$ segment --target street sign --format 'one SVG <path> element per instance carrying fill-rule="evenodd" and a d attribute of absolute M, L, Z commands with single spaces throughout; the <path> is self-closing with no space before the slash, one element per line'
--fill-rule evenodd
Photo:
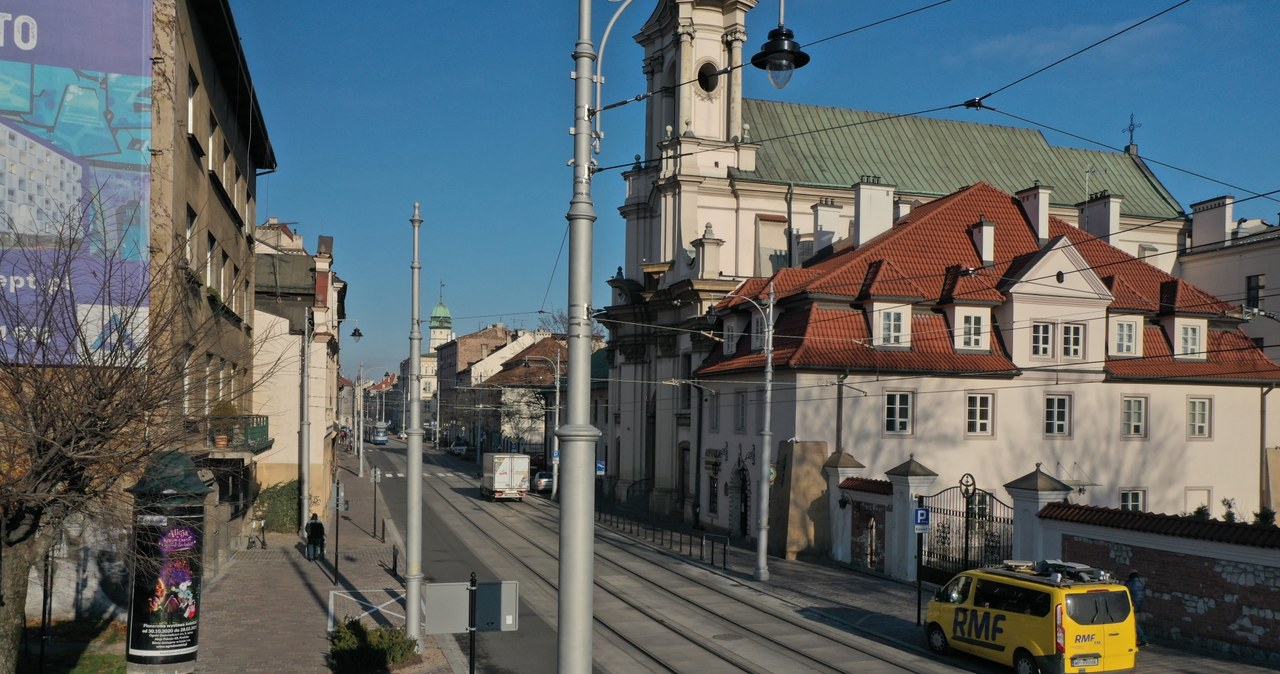
<path fill-rule="evenodd" d="M 599 458 L 596 462 L 596 475 L 601 476 L 605 475 L 605 460 Z"/>
<path fill-rule="evenodd" d="M 914 523 L 915 533 L 927 533 L 930 527 L 930 512 L 927 508 L 921 507 L 914 508 Z"/>
<path fill-rule="evenodd" d="M 559 459 L 560 457 L 560 451 L 558 448 L 552 450 L 552 458 L 555 459 Z"/>
<path fill-rule="evenodd" d="M 470 631 L 470 591 L 467 582 L 423 583 L 423 602 L 427 608 L 425 621 L 422 629 L 425 634 L 465 633 Z M 488 581 L 477 583 L 475 590 L 475 619 L 474 630 L 478 632 L 518 631 L 518 583 L 514 581 Z"/>

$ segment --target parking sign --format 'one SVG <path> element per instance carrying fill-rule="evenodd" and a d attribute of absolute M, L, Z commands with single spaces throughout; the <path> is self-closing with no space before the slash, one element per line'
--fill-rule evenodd
<path fill-rule="evenodd" d="M 927 533 L 930 526 L 930 511 L 926 508 L 918 507 L 914 509 L 914 524 L 916 533 Z"/>

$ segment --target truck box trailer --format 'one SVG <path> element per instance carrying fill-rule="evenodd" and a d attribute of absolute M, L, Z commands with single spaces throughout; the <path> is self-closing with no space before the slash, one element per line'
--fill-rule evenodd
<path fill-rule="evenodd" d="M 530 461 L 529 455 L 516 453 L 486 453 L 483 458 L 483 468 L 481 486 L 481 493 L 491 500 L 504 499 L 522 500 L 528 490 L 530 477 L 529 471 Z"/>

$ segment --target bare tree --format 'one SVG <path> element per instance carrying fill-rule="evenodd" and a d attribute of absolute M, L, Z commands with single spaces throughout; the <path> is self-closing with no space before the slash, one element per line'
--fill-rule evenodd
<path fill-rule="evenodd" d="M 187 404 L 194 393 L 207 391 L 206 383 L 190 375 L 190 353 L 225 330 L 222 299 L 209 297 L 181 258 L 183 245 L 152 246 L 134 214 L 119 209 L 104 211 L 98 194 L 77 208 L 35 224 L 6 213 L 0 223 L 0 602 L 0 672 L 15 672 L 25 612 L 29 572 L 47 551 L 67 518 L 86 515 L 103 526 L 127 530 L 131 498 L 123 492 L 152 458 L 190 442 L 200 431 L 188 419 Z M 237 394 L 247 394 L 251 386 L 240 386 Z"/>

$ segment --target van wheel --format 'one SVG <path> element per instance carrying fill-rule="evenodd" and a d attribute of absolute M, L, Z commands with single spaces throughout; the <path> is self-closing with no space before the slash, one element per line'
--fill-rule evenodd
<path fill-rule="evenodd" d="M 927 643 L 929 650 L 938 655 L 947 655 L 950 651 L 949 643 L 946 636 L 942 628 L 937 624 L 931 624 L 927 631 Z"/>
<path fill-rule="evenodd" d="M 1039 669 L 1033 657 L 1027 651 L 1019 649 L 1015 654 L 1013 662 L 1013 669 L 1018 674 L 1039 674 Z"/>

